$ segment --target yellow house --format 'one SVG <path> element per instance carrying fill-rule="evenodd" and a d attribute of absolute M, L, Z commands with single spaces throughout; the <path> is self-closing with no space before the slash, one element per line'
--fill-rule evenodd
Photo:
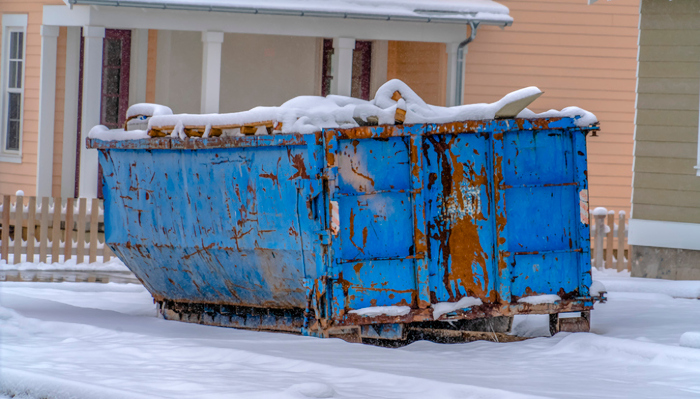
<path fill-rule="evenodd" d="M 547 93 L 534 104 L 533 111 L 577 105 L 598 115 L 603 133 L 588 140 L 591 205 L 626 211 L 630 205 L 639 0 L 619 0 L 588 5 L 584 0 L 478 0 L 447 1 L 343 0 L 331 6 L 321 1 L 256 2 L 251 0 L 59 0 L 24 1 L 0 0 L 2 57 L 0 67 L 2 81 L 0 171 L 0 194 L 11 194 L 20 189 L 27 195 L 99 196 L 98 171 L 95 150 L 86 150 L 82 139 L 93 125 L 116 126 L 123 122 L 127 105 L 145 101 L 168 105 L 175 113 L 235 112 L 261 105 L 278 105 L 294 96 L 336 93 L 368 98 L 388 78 L 402 79 L 429 103 L 440 105 L 494 101 L 513 90 L 535 84 Z"/>

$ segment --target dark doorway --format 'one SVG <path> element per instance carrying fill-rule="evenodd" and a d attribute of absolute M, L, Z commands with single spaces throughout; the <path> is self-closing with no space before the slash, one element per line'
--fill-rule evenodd
<path fill-rule="evenodd" d="M 356 41 L 353 57 L 352 85 L 351 94 L 352 97 L 369 100 L 370 94 L 371 63 L 372 41 Z M 333 45 L 333 39 L 324 39 L 323 44 L 322 71 L 322 95 L 326 96 L 330 94 L 331 82 L 333 78 L 331 71 L 332 56 L 334 52 Z"/>

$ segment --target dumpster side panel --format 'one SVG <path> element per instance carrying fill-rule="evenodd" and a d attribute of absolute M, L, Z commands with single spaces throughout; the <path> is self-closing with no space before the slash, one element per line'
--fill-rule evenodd
<path fill-rule="evenodd" d="M 565 297 L 577 294 L 580 282 L 580 256 L 582 248 L 579 238 L 578 196 L 579 184 L 575 175 L 576 171 L 572 130 L 520 130 L 505 133 L 505 151 L 504 180 L 506 187 L 506 207 L 508 222 L 508 236 L 509 250 L 512 254 L 512 283 L 511 292 L 515 299 L 530 295 L 556 294 Z"/>
<path fill-rule="evenodd" d="M 321 222 L 310 219 L 311 213 L 306 208 L 307 196 L 296 181 L 310 179 L 307 146 L 262 146 L 249 148 L 227 148 L 188 150 L 113 150 L 103 152 L 101 161 L 105 170 L 107 239 L 115 251 L 145 284 L 155 298 L 198 303 L 219 303 L 273 307 L 304 307 L 306 303 L 303 277 L 316 278 L 316 248 L 313 232 L 320 229 Z"/>
<path fill-rule="evenodd" d="M 355 309 L 373 306 L 405 305 L 412 306 L 416 303 L 415 252 L 413 217 L 413 205 L 411 199 L 411 167 L 408 136 L 384 138 L 347 138 L 337 139 L 337 148 L 333 155 L 333 165 L 337 165 L 337 179 L 334 184 L 332 198 L 338 207 L 339 225 L 338 234 L 333 240 L 334 261 L 335 266 L 334 283 L 333 314 L 341 317 L 345 309 Z"/>
<path fill-rule="evenodd" d="M 426 135 L 423 147 L 425 159 L 426 212 L 430 277 L 432 302 L 454 302 L 465 296 L 479 297 L 486 302 L 495 302 L 498 296 L 495 285 L 498 279 L 497 260 L 494 255 L 496 238 L 496 223 L 494 215 L 494 205 L 492 143 L 489 134 L 462 133 L 458 134 Z"/>

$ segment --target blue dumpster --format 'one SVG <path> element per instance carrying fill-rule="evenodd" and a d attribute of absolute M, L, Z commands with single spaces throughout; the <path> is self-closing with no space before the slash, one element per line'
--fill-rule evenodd
<path fill-rule="evenodd" d="M 320 133 L 198 138 L 164 137 L 125 141 L 88 140 L 88 147 L 97 148 L 104 178 L 106 243 L 152 293 L 161 315 L 168 319 L 234 327 L 289 332 L 351 340 L 426 338 L 433 334 L 453 337 L 476 327 L 468 321 L 501 320 L 506 331 L 513 314 L 550 314 L 554 332 L 563 325 L 556 314 L 581 311 L 577 328 L 586 330 L 588 314 L 599 294 L 591 293 L 586 136 L 594 127 L 578 127 L 574 118 L 560 118 L 487 120 L 440 124 L 366 126 L 349 129 L 325 129 Z M 488 331 L 497 332 L 491 322 Z"/>

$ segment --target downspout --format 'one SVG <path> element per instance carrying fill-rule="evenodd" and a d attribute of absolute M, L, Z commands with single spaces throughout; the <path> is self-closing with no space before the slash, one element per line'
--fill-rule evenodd
<path fill-rule="evenodd" d="M 470 33 L 469 37 L 468 37 L 458 45 L 456 57 L 457 58 L 456 73 L 456 83 L 457 87 L 455 91 L 455 105 L 462 105 L 463 101 L 464 83 L 464 60 L 465 50 L 468 44 L 472 42 L 475 38 L 479 24 L 478 22 L 469 21 Z"/>

